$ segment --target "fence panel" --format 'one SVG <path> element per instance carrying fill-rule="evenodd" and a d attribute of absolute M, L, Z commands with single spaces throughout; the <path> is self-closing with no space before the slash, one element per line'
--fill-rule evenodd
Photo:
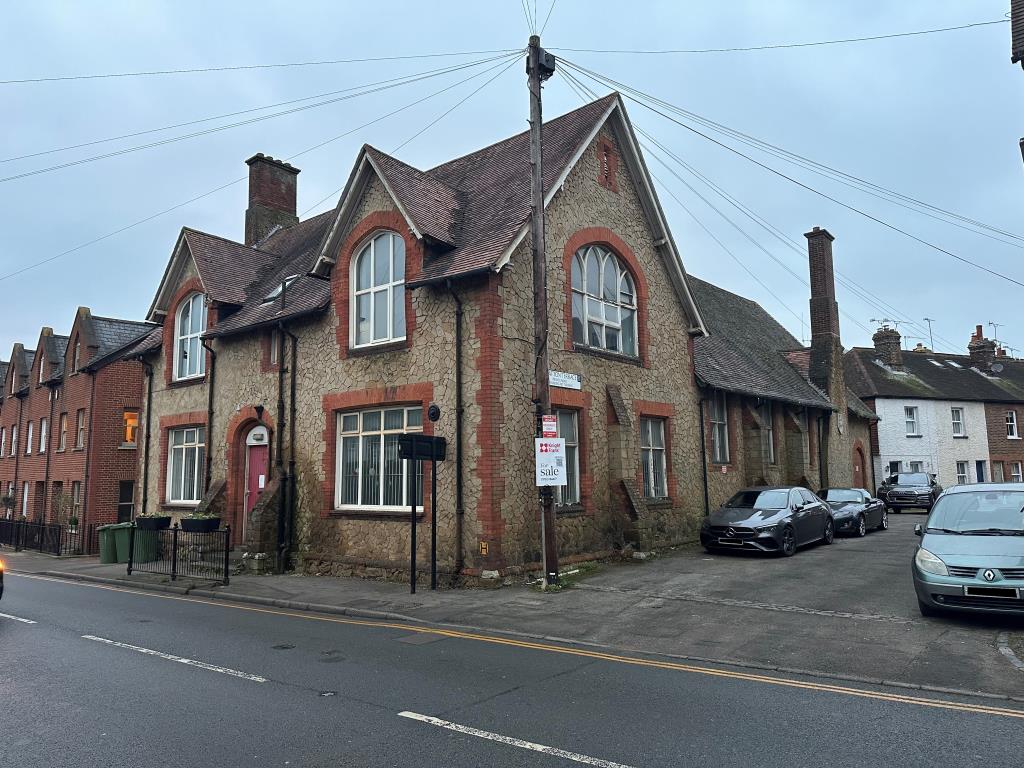
<path fill-rule="evenodd" d="M 160 530 L 151 530 L 132 528 L 127 571 L 129 575 L 134 571 L 168 575 L 173 580 L 180 576 L 221 581 L 226 586 L 229 582 L 228 554 L 230 547 L 230 527 L 220 530 L 201 532 L 184 531 L 176 525 L 172 528 Z"/>

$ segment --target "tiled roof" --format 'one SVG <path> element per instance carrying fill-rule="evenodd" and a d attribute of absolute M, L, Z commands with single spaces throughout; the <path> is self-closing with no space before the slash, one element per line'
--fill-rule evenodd
<path fill-rule="evenodd" d="M 5 361 L 0 361 L 0 384 L 3 384 L 5 382 L 7 371 L 8 371 L 9 363 Z M 0 396 L 2 396 L 1 392 Z"/>
<path fill-rule="evenodd" d="M 276 259 L 274 254 L 213 235 L 185 227 L 183 236 L 193 257 L 207 293 L 213 300 L 229 304 L 243 304 L 247 297 L 246 288 L 265 274 L 266 270 L 273 267 Z"/>
<path fill-rule="evenodd" d="M 818 408 L 829 408 L 831 404 L 822 392 L 811 384 L 787 358 L 787 354 L 802 349 L 801 344 L 758 304 L 692 276 L 688 276 L 688 283 L 708 328 L 709 336 L 694 339 L 695 370 L 699 378 L 710 386 L 727 391 Z"/>
<path fill-rule="evenodd" d="M 127 346 L 122 351 L 118 359 L 128 359 L 137 357 L 158 349 L 162 346 L 163 334 L 162 326 L 158 325 L 135 343 Z"/>
<path fill-rule="evenodd" d="M 124 320 L 112 318 L 92 316 L 93 337 L 98 346 L 96 358 L 104 357 L 139 339 L 148 333 L 155 327 L 153 323 Z"/>
<path fill-rule="evenodd" d="M 44 360 L 53 364 L 52 375 L 46 380 L 51 380 L 59 378 L 63 375 L 66 351 L 69 341 L 69 336 L 49 335 L 44 338 L 45 347 L 43 351 Z"/>
<path fill-rule="evenodd" d="M 1024 401 L 1024 362 L 1003 357 L 994 360 L 1003 367 L 1001 371 L 979 370 L 967 355 L 952 355 L 935 353 L 907 352 L 902 353 L 902 370 L 894 370 L 879 363 L 879 356 L 873 348 L 854 348 L 847 353 L 844 359 L 847 383 L 861 398 L 876 397 L 936 399 L 989 402 Z"/>

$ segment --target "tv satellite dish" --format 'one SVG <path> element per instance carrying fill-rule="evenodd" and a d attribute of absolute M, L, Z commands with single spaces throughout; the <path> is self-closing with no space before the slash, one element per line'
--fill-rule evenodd
<path fill-rule="evenodd" d="M 1003 364 L 999 363 L 993 363 L 990 367 L 990 371 L 997 373 L 1002 372 L 1004 368 Z"/>

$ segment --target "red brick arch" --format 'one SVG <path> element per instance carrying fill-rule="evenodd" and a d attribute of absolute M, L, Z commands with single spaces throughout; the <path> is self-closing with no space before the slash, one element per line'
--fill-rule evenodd
<path fill-rule="evenodd" d="M 637 337 L 639 358 L 644 367 L 648 367 L 648 324 L 647 320 L 649 292 L 645 274 L 633 250 L 616 234 L 606 227 L 592 227 L 580 230 L 569 238 L 563 251 L 563 267 L 566 283 L 564 308 L 565 326 L 567 332 L 565 346 L 567 350 L 573 350 L 572 327 L 572 292 L 571 275 L 572 259 L 581 248 L 588 245 L 602 245 L 615 253 L 630 272 L 633 278 L 637 293 Z"/>
<path fill-rule="evenodd" d="M 242 543 L 242 520 L 245 483 L 245 440 L 248 433 L 253 427 L 261 424 L 268 429 L 270 456 L 270 466 L 274 466 L 274 437 L 275 423 L 273 417 L 264 410 L 261 419 L 253 405 L 247 405 L 242 407 L 232 415 L 228 422 L 226 430 L 226 506 L 229 518 L 226 522 L 232 526 L 235 543 Z"/>
<path fill-rule="evenodd" d="M 205 294 L 206 290 L 201 281 L 198 277 L 193 277 L 183 283 L 177 290 L 169 304 L 164 319 L 163 330 L 164 376 L 166 386 L 170 386 L 206 382 L 206 376 L 181 382 L 174 382 L 173 377 L 173 370 L 175 350 L 175 319 L 177 310 L 181 302 L 187 297 L 195 293 Z M 207 309 L 207 327 L 211 328 L 215 323 L 215 317 L 209 297 L 206 297 Z M 209 353 L 205 352 L 207 357 L 205 369 L 208 373 L 210 364 Z"/>
<path fill-rule="evenodd" d="M 370 235 L 378 231 L 389 230 L 401 236 L 405 243 L 406 260 L 405 277 L 407 283 L 417 279 L 422 271 L 423 259 L 423 247 L 421 242 L 414 237 L 404 216 L 396 210 L 371 212 L 354 226 L 341 246 L 337 260 L 333 269 L 331 282 L 332 300 L 338 319 L 336 335 L 340 358 L 345 359 L 350 354 L 350 275 L 352 259 Z M 411 344 L 415 327 L 415 314 L 413 310 L 411 292 L 407 290 L 405 294 L 406 308 L 406 339 L 401 344 L 408 348 Z"/>

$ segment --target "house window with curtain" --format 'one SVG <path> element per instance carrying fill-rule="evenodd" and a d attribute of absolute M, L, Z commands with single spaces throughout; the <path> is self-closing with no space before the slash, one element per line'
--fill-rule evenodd
<path fill-rule="evenodd" d="M 665 425 L 665 418 L 643 417 L 640 420 L 640 437 L 643 485 L 644 495 L 649 498 L 661 499 L 668 497 L 667 480 Z"/>
<path fill-rule="evenodd" d="M 1018 430 L 1016 411 L 1011 410 L 1006 412 L 1006 433 L 1008 439 L 1021 439 Z"/>
<path fill-rule="evenodd" d="M 17 452 L 18 434 L 18 426 L 13 424 L 10 431 L 11 437 L 10 456 L 15 456 Z"/>
<path fill-rule="evenodd" d="M 76 424 L 75 447 L 76 449 L 80 449 L 84 448 L 85 442 L 85 409 L 78 409 L 76 413 Z"/>
<path fill-rule="evenodd" d="M 409 498 L 408 462 L 398 457 L 398 440 L 402 434 L 422 431 L 422 407 L 417 405 L 379 408 L 357 412 L 337 413 L 337 432 L 335 502 L 335 509 L 372 509 L 384 511 L 407 511 L 411 505 L 422 506 L 422 462 L 415 462 L 416 475 L 412 482 L 414 498 Z"/>
<path fill-rule="evenodd" d="M 638 357 L 637 340 L 637 296 L 632 276 L 615 255 L 603 246 L 591 245 L 580 249 L 573 258 L 571 271 L 572 335 L 574 344 L 634 357 Z"/>
<path fill-rule="evenodd" d="M 964 423 L 964 409 L 961 407 L 951 407 L 952 429 L 952 433 L 954 437 L 962 437 L 966 435 Z"/>
<path fill-rule="evenodd" d="M 557 437 L 565 439 L 565 453 L 567 482 L 565 486 L 555 486 L 555 503 L 563 506 L 581 503 L 579 459 L 579 443 L 578 414 L 576 410 L 560 409 L 553 411 L 557 421 Z"/>
<path fill-rule="evenodd" d="M 726 393 L 722 391 L 715 391 L 712 396 L 710 406 L 710 414 L 712 449 L 712 462 L 720 464 L 728 464 L 730 460 L 728 429 L 728 419 Z"/>
<path fill-rule="evenodd" d="M 1011 462 L 1011 481 L 1017 483 L 1024 482 L 1024 467 L 1022 467 L 1022 462 Z"/>
<path fill-rule="evenodd" d="M 394 232 L 386 231 L 377 234 L 365 244 L 353 261 L 351 283 L 353 287 L 352 300 L 352 342 L 355 347 L 405 340 L 406 335 L 405 296 L 405 244 L 403 238 Z"/>
<path fill-rule="evenodd" d="M 171 503 L 192 504 L 198 503 L 202 497 L 202 481 L 205 464 L 205 428 L 200 426 L 170 429 L 168 436 L 167 501 Z"/>
<path fill-rule="evenodd" d="M 958 461 L 956 464 L 956 472 L 957 484 L 967 484 L 969 481 L 969 466 L 967 461 Z"/>
<path fill-rule="evenodd" d="M 918 415 L 918 408 L 907 406 L 904 407 L 906 432 L 904 433 L 908 436 L 919 436 Z"/>
<path fill-rule="evenodd" d="M 205 297 L 199 293 L 194 293 L 182 301 L 177 310 L 175 318 L 175 338 L 173 372 L 175 381 L 200 377 L 205 374 L 205 350 L 202 345 L 201 338 L 207 327 L 207 315 Z"/>
<path fill-rule="evenodd" d="M 38 449 L 39 453 L 44 453 L 48 450 L 49 427 L 49 421 L 47 417 L 43 417 L 40 421 L 39 448 Z"/>
<path fill-rule="evenodd" d="M 62 452 L 66 450 L 67 440 L 68 414 L 64 412 L 59 415 L 59 426 L 58 451 Z"/>
<path fill-rule="evenodd" d="M 31 420 L 27 422 L 25 445 L 25 454 L 28 455 L 32 454 L 34 424 Z"/>

